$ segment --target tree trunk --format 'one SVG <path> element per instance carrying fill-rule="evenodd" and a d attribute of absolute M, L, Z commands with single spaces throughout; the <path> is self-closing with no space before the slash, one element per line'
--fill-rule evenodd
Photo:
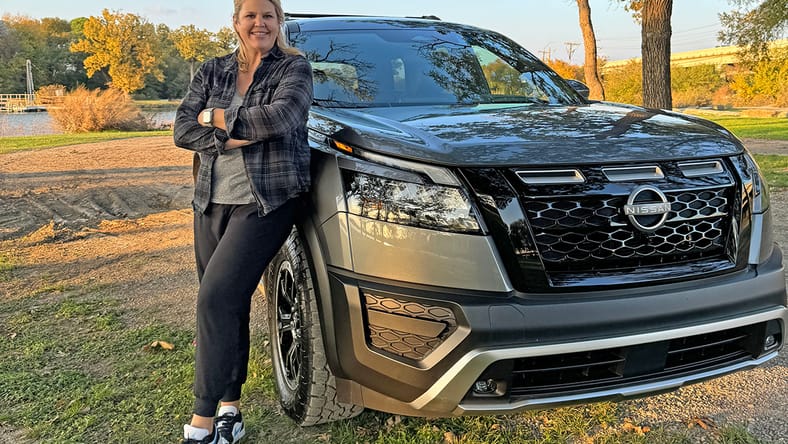
<path fill-rule="evenodd" d="M 585 81 L 589 88 L 589 98 L 595 100 L 604 100 L 605 96 L 604 88 L 598 70 L 598 63 L 596 39 L 591 19 L 591 12 L 588 0 L 577 0 L 580 26 L 583 35 L 585 59 L 584 60 L 584 73 Z"/>
<path fill-rule="evenodd" d="M 670 44 L 672 29 L 671 31 L 672 0 L 644 0 L 642 12 L 642 79 L 643 101 L 644 106 L 649 108 L 672 109 L 671 77 L 670 72 L 670 57 L 671 53 Z"/>
<path fill-rule="evenodd" d="M 190 62 L 190 81 L 193 80 L 195 74 L 194 73 L 194 69 L 195 61 L 193 58 Z"/>

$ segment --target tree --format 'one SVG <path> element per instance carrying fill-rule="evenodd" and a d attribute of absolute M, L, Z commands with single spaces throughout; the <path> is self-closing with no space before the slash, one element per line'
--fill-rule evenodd
<path fill-rule="evenodd" d="M 159 47 L 154 26 L 139 16 L 128 13 L 111 13 L 105 8 L 101 17 L 90 16 L 84 23 L 83 33 L 85 37 L 70 45 L 71 52 L 81 52 L 89 54 L 84 61 L 88 76 L 92 77 L 99 70 L 108 67 L 112 86 L 128 93 L 144 88 L 146 75 L 151 74 L 161 81 L 163 77 L 159 64 Z"/>
<path fill-rule="evenodd" d="M 725 13 L 720 14 L 720 20 L 724 28 L 719 34 L 719 38 L 723 43 L 735 45 L 744 48 L 743 57 L 747 62 L 756 62 L 761 59 L 768 57 L 769 42 L 780 38 L 788 28 L 788 0 L 765 0 L 751 10 L 741 9 L 753 5 L 757 0 L 729 0 L 740 9 Z"/>
<path fill-rule="evenodd" d="M 641 11 L 642 20 L 641 43 L 643 70 L 643 105 L 649 108 L 672 109 L 671 79 L 671 67 L 670 63 L 671 51 L 670 43 L 672 32 L 671 28 L 672 0 L 643 0 L 643 7 Z"/>
<path fill-rule="evenodd" d="M 24 84 L 20 82 L 18 75 L 18 71 L 15 66 L 15 60 L 21 49 L 21 45 L 13 29 L 8 21 L 8 17 L 4 17 L 0 22 L 0 91 L 12 93 L 20 93 L 24 91 Z"/>
<path fill-rule="evenodd" d="M 72 39 L 70 24 L 63 19 L 53 18 L 33 19 L 28 17 L 5 15 L 0 30 L 0 91 L 20 93 L 26 91 L 26 61 L 31 60 L 33 78 L 35 87 L 52 84 L 73 85 L 86 79 L 85 74 L 76 68 L 83 62 L 77 55 L 69 53 L 67 49 Z"/>
<path fill-rule="evenodd" d="M 225 26 L 220 28 L 216 35 L 217 43 L 221 52 L 224 53 L 228 53 L 232 51 L 236 48 L 238 44 L 236 35 L 234 30 L 229 27 Z"/>
<path fill-rule="evenodd" d="M 641 23 L 642 88 L 643 100 L 643 106 L 651 108 L 672 109 L 672 101 L 670 71 L 670 41 L 672 33 L 671 26 L 672 0 L 617 0 L 624 4 L 625 9 L 631 12 L 636 21 Z"/>
<path fill-rule="evenodd" d="M 573 65 L 568 62 L 558 59 L 550 59 L 545 61 L 547 65 L 563 78 L 568 79 L 572 79 L 581 80 L 583 77 L 583 66 Z"/>
<path fill-rule="evenodd" d="M 591 12 L 588 0 L 577 0 L 580 25 L 583 35 L 585 59 L 584 60 L 584 74 L 585 80 L 589 88 L 589 99 L 604 100 L 605 96 L 604 88 L 600 77 L 597 63 L 598 59 L 595 33 L 593 27 L 591 19 Z"/>
<path fill-rule="evenodd" d="M 186 61 L 190 63 L 190 79 L 193 79 L 194 75 L 195 63 L 204 61 L 219 54 L 222 51 L 213 34 L 205 29 L 198 29 L 193 25 L 184 25 L 172 32 L 170 37 L 179 53 Z"/>

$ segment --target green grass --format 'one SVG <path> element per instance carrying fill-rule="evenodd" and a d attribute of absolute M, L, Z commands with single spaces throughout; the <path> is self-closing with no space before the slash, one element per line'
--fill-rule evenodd
<path fill-rule="evenodd" d="M 180 103 L 180 101 L 172 101 L 164 99 L 157 100 L 134 100 L 134 104 L 138 106 L 141 110 L 175 110 Z"/>
<path fill-rule="evenodd" d="M 753 156 L 758 164 L 770 188 L 775 189 L 783 189 L 788 188 L 788 156 L 778 155 L 756 155 Z"/>
<path fill-rule="evenodd" d="M 14 266 L 13 262 L 11 258 L 8 254 L 2 253 L 0 256 L 0 282 L 6 281 L 11 279 L 12 273 Z"/>
<path fill-rule="evenodd" d="M 779 140 L 788 140 L 788 118 L 757 118 L 733 116 L 722 116 L 709 114 L 695 113 L 701 117 L 713 121 L 723 126 L 735 134 L 738 138 L 749 138 Z"/>
<path fill-rule="evenodd" d="M 16 151 L 48 148 L 71 145 L 129 138 L 136 137 L 143 137 L 171 135 L 173 131 L 167 130 L 127 132 L 112 131 L 89 133 L 65 134 L 29 136 L 4 137 L 0 139 L 0 154 L 4 154 Z"/>
<path fill-rule="evenodd" d="M 101 437 L 112 436 L 112 442 L 139 442 L 140 437 L 150 437 L 146 442 L 154 442 L 152 434 L 162 430 L 173 430 L 173 421 L 183 422 L 190 402 L 189 384 L 191 380 L 193 352 L 191 332 L 158 325 L 136 326 L 123 325 L 122 316 L 116 305 L 99 298 L 87 298 L 77 291 L 60 298 L 42 300 L 40 295 L 0 304 L 0 318 L 6 326 L 0 339 L 0 393 L 0 423 L 27 430 L 29 438 L 45 443 L 86 442 L 107 442 Z M 176 344 L 175 351 L 147 350 L 143 347 L 155 340 L 164 340 Z"/>

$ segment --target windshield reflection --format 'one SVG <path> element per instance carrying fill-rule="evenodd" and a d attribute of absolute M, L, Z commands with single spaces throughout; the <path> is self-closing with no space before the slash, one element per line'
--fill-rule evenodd
<path fill-rule="evenodd" d="M 475 30 L 470 33 L 463 28 L 444 24 L 406 28 L 393 26 L 383 29 L 371 25 L 369 29 L 350 29 L 292 34 L 293 44 L 303 51 L 312 64 L 314 73 L 314 96 L 317 103 L 342 107 L 422 105 L 447 105 L 493 103 L 570 104 L 579 103 L 580 97 L 553 72 L 532 55 L 507 38 L 492 32 Z"/>

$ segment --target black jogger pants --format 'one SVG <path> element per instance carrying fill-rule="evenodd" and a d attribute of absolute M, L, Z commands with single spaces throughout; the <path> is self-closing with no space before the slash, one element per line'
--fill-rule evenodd
<path fill-rule="evenodd" d="M 194 212 L 194 241 L 198 275 L 200 284 L 197 300 L 197 342 L 194 389 L 195 400 L 194 414 L 208 417 L 214 416 L 219 401 L 235 401 L 240 399 L 242 385 L 246 381 L 249 355 L 249 329 L 251 298 L 265 269 L 287 237 L 294 223 L 299 200 L 295 198 L 263 217 L 258 217 L 257 204 L 237 205 L 211 204 L 204 213 Z"/>

